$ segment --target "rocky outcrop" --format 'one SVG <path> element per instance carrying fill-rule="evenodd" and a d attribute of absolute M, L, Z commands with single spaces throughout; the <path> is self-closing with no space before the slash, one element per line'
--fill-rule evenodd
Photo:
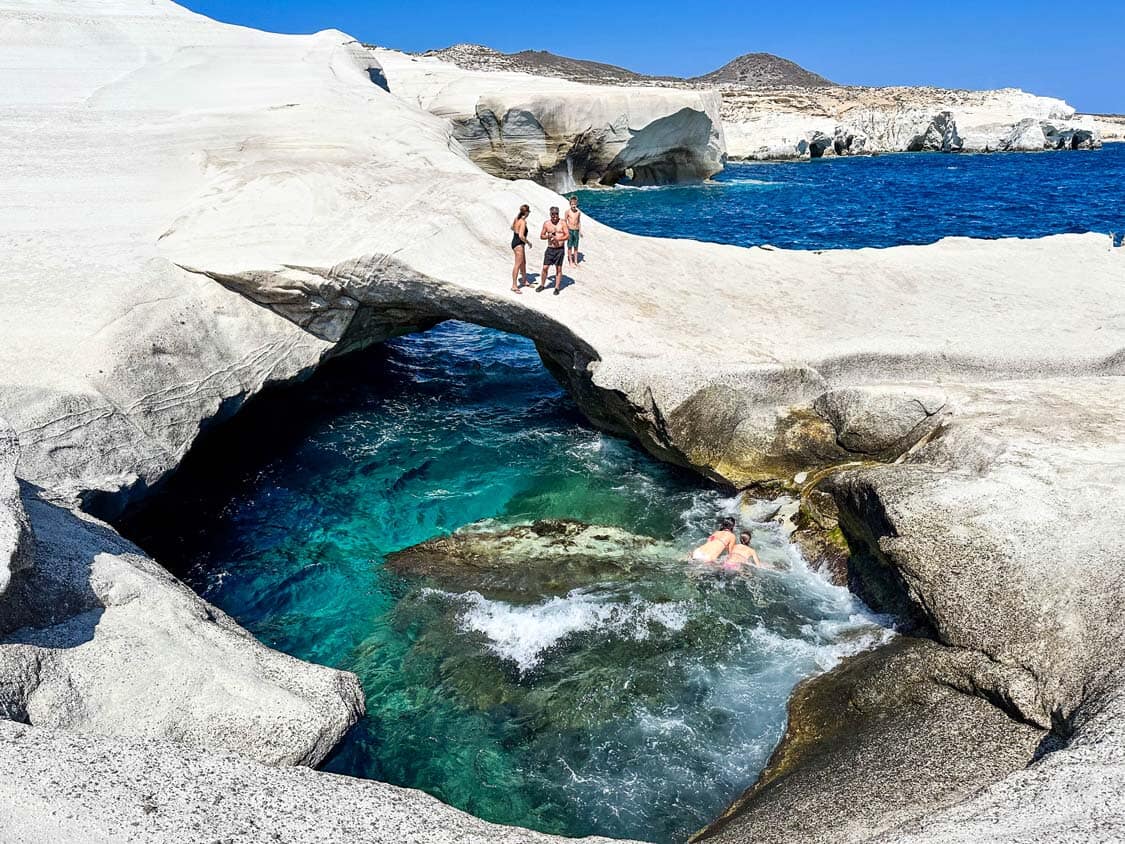
<path fill-rule="evenodd" d="M 272 844 L 277 841 L 328 844 L 344 841 L 368 844 L 543 844 L 550 842 L 610 844 L 607 838 L 564 839 L 523 829 L 492 824 L 451 808 L 424 793 L 377 782 L 295 768 L 268 767 L 237 755 L 220 751 L 207 752 L 162 741 L 115 740 L 0 721 L 0 826 L 7 840 L 31 844 L 116 844 L 126 840 L 140 844 L 210 844 L 217 841 L 235 841 L 239 844 Z"/>
<path fill-rule="evenodd" d="M 34 541 L 29 522 L 21 501 L 15 471 L 18 458 L 18 443 L 16 436 L 7 423 L 0 419 L 0 609 L 3 609 L 3 596 L 9 587 L 13 576 L 31 566 Z"/>
<path fill-rule="evenodd" d="M 493 175 L 509 179 L 530 179 L 562 191 L 582 185 L 613 185 L 625 179 L 638 186 L 705 180 L 722 169 L 726 151 L 714 92 L 655 88 L 593 86 L 561 79 L 510 72 L 469 71 L 435 58 L 418 57 L 385 50 L 375 50 L 392 93 L 451 122 L 452 134 L 476 164 Z"/>
<path fill-rule="evenodd" d="M 445 588 L 461 592 L 474 590 L 493 600 L 537 600 L 545 596 L 566 594 L 573 589 L 607 581 L 620 582 L 647 573 L 652 562 L 682 558 L 684 550 L 673 543 L 633 534 L 613 526 L 590 525 L 570 520 L 542 520 L 501 530 L 490 530 L 484 525 L 468 528 L 387 555 L 386 566 L 402 575 L 427 578 Z"/>
<path fill-rule="evenodd" d="M 1062 100 L 1037 96 L 1013 89 L 977 92 L 924 88 L 868 88 L 846 87 L 743 89 L 735 87 L 722 90 L 721 114 L 730 158 L 767 160 L 897 152 L 986 152 L 1004 150 L 1088 149 L 1101 145 L 1099 124 L 1091 117 L 1076 117 L 1075 110 Z M 817 146 L 815 138 L 830 137 L 833 143 Z M 1044 133 L 1038 140 L 1036 130 Z"/>
<path fill-rule="evenodd" d="M 102 522 L 47 501 L 30 489 L 25 503 L 36 538 L 35 566 L 15 581 L 0 606 L 0 714 L 23 723 L 107 736 L 171 740 L 204 748 L 227 748 L 269 764 L 318 765 L 363 712 L 363 696 L 354 675 L 304 663 L 265 647 L 216 608 L 209 605 Z"/>
<path fill-rule="evenodd" d="M 36 537 L 35 590 L 13 593 L 28 571 L 13 579 L 2 608 L 59 616 L 10 630 L 3 650 L 19 660 L 3 673 L 8 712 L 89 732 L 169 737 L 209 746 L 247 736 L 242 751 L 279 761 L 313 760 L 329 741 L 311 725 L 284 749 L 257 730 L 271 724 L 290 737 L 286 711 L 326 717 L 299 688 L 316 680 L 348 711 L 338 673 L 303 673 L 299 663 L 267 653 L 104 527 L 54 502 L 76 500 L 105 515 L 144 494 L 176 466 L 198 435 L 273 382 L 303 377 L 326 357 L 454 317 L 532 336 L 547 364 L 597 425 L 634 437 L 656 455 L 737 485 L 825 475 L 850 549 L 849 578 L 874 604 L 900 611 L 980 670 L 956 676 L 988 733 L 997 713 L 1052 730 L 1069 744 L 1017 775 L 1003 775 L 1013 757 L 998 755 L 976 784 L 997 776 L 991 803 L 1011 812 L 1079 775 L 1104 776 L 1121 747 L 1116 710 L 1120 589 L 1116 549 L 1125 485 L 1120 473 L 1125 334 L 1120 262 L 1099 235 L 985 242 L 953 239 L 925 247 L 801 253 L 632 237 L 586 221 L 591 259 L 559 297 L 508 294 L 508 224 L 521 203 L 531 204 L 536 225 L 559 197 L 539 185 L 490 178 L 468 159 L 445 122 L 381 88 L 372 55 L 340 32 L 289 38 L 218 25 L 167 3 L 4 4 L 0 41 L 20 84 L 4 86 L 2 195 L 20 200 L 0 207 L 4 255 L 0 318 L 0 406 L 23 445 L 17 475 L 50 495 L 24 495 Z M 81 778 L 120 747 L 125 770 L 87 793 L 134 813 L 148 783 L 130 741 L 75 734 L 45 744 L 34 762 Z M 869 837 L 945 806 L 920 799 L 907 813 L 874 808 L 848 834 Z M 320 787 L 314 775 L 255 770 L 255 793 Z M 263 688 L 264 716 L 187 669 L 235 673 L 222 688 Z M 73 792 L 40 794 L 41 816 L 89 818 Z M 745 314 L 752 307 L 752 339 L 741 343 L 714 332 L 715 313 Z M 187 721 L 173 667 L 207 690 L 200 721 Z M 418 805 L 404 799 L 378 821 L 412 830 Z M 877 731 L 853 753 L 879 772 Z M 229 805 L 225 823 L 257 823 L 254 805 Z M 990 811 L 981 794 L 959 804 L 977 820 Z M 942 794 L 961 801 L 972 767 L 958 758 L 966 777 Z M 434 823 L 470 823 L 436 808 Z M 152 661 L 165 648 L 177 658 L 166 669 Z M 0 725 L 31 740 L 44 730 Z M 770 788 L 779 806 L 790 774 Z M 85 60 L 60 67 L 59 49 Z M 202 800 L 193 818 L 215 823 Z M 133 777 L 138 791 L 115 791 Z"/>

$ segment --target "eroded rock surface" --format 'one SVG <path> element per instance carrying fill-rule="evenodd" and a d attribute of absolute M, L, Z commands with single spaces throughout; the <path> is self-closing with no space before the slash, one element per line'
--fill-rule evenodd
<path fill-rule="evenodd" d="M 172 740 L 204 748 L 226 748 L 270 764 L 319 764 L 363 711 L 363 697 L 355 675 L 301 662 L 265 647 L 214 606 L 210 606 L 106 524 L 43 499 L 29 488 L 25 503 L 36 537 L 35 566 L 15 581 L 0 605 L 0 707 L 3 716 L 24 723 L 108 736 Z"/>
<path fill-rule="evenodd" d="M 21 501 L 15 472 L 19 451 L 16 433 L 0 418 L 0 612 L 3 608 L 3 596 L 10 584 L 12 575 L 31 567 L 34 541 L 29 522 Z"/>
<path fill-rule="evenodd" d="M 1085 775 L 1107 795 L 1121 744 L 1115 701 L 1121 664 L 1119 537 L 1125 486 L 1121 476 L 1125 362 L 1125 296 L 1120 259 L 1099 234 L 988 242 L 951 239 L 927 247 L 801 253 L 632 237 L 586 221 L 587 262 L 559 297 L 508 294 L 508 223 L 526 201 L 536 226 L 560 197 L 529 181 L 507 182 L 485 175 L 462 151 L 446 122 L 383 90 L 372 54 L 341 33 L 281 37 L 213 23 L 162 1 L 67 4 L 0 2 L 0 48 L 9 60 L 0 94 L 0 250 L 0 407 L 24 447 L 16 473 L 25 481 L 108 514 L 144 492 L 174 468 L 205 425 L 220 421 L 271 382 L 300 378 L 328 356 L 454 317 L 532 336 L 545 361 L 597 425 L 635 437 L 656 455 L 735 484 L 784 481 L 864 460 L 885 464 L 841 475 L 829 484 L 853 550 L 849 575 L 875 605 L 897 608 L 944 644 L 999 668 L 970 674 L 963 689 L 987 726 L 1000 713 L 1057 730 L 1070 744 L 963 806 L 974 824 L 991 812 L 1018 812 L 1041 794 L 1056 799 Z M 135 719 L 140 733 L 208 743 L 256 734 L 237 694 L 221 706 L 206 676 L 200 722 L 187 719 L 174 666 L 234 665 L 265 683 L 268 712 L 292 690 L 300 664 L 282 664 L 201 603 L 106 528 L 46 501 L 27 499 L 35 539 L 58 549 L 12 580 L 1 607 L 29 613 L 3 647 L 18 663 L 3 672 L 7 711 L 100 731 L 120 730 L 113 707 Z M 37 764 L 95 770 L 111 740 L 69 736 L 89 753 L 47 743 Z M 713 331 L 715 312 L 743 312 L 754 305 L 754 342 L 734 343 Z M 99 814 L 68 811 L 82 795 L 41 795 L 60 825 Z M 311 760 L 323 749 L 325 733 L 307 726 L 299 756 Z M 905 401 L 901 392 L 927 386 L 943 391 L 947 404 Z M 230 823 L 256 821 L 255 808 L 231 805 Z M 908 819 L 871 815 L 864 835 Z M 119 798 L 120 774 L 96 793 L 103 802 Z M 1120 817 L 1120 803 L 1104 802 L 1088 818 Z M 410 803 L 379 822 L 409 825 Z M 177 663 L 153 665 L 168 638 Z M 348 708 L 332 673 L 317 675 Z"/>
<path fill-rule="evenodd" d="M 114 844 L 126 840 L 140 844 L 210 844 L 217 841 L 236 841 L 240 844 L 272 844 L 277 841 L 334 844 L 344 841 L 368 844 L 543 844 L 550 842 L 609 843 L 607 838 L 567 839 L 484 822 L 420 792 L 373 781 L 321 773 L 302 768 L 274 768 L 222 751 L 207 752 L 162 741 L 115 740 L 0 721 L 0 827 L 8 839 L 27 844 Z"/>
<path fill-rule="evenodd" d="M 606 581 L 620 582 L 629 579 L 634 570 L 643 575 L 651 561 L 681 559 L 684 553 L 678 545 L 631 533 L 612 526 L 590 525 L 571 520 L 542 520 L 497 531 L 481 527 L 464 529 L 448 536 L 435 538 L 387 556 L 386 565 L 400 574 L 425 577 L 455 591 L 475 590 L 494 600 L 538 600 L 544 596 L 564 594 L 575 588 Z"/>
<path fill-rule="evenodd" d="M 469 71 L 436 58 L 418 57 L 386 50 L 375 50 L 392 93 L 451 122 L 453 136 L 486 172 L 508 179 L 531 179 L 561 191 L 584 185 L 612 185 L 626 178 L 639 186 L 704 180 L 722 169 L 726 151 L 719 115 L 719 98 L 715 92 L 653 88 L 593 86 L 556 78 L 507 71 L 491 72 Z"/>

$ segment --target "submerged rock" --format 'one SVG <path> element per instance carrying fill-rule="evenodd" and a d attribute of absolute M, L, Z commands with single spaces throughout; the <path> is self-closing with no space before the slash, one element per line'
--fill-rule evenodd
<path fill-rule="evenodd" d="M 606 581 L 624 582 L 657 561 L 683 560 L 685 553 L 673 543 L 633 534 L 616 527 L 591 525 L 571 520 L 541 520 L 528 525 L 521 525 L 501 530 L 488 530 L 472 527 L 387 555 L 386 566 L 401 574 L 426 577 L 443 587 L 460 591 L 475 590 L 488 597 L 506 600 L 536 600 L 543 596 L 564 594 L 575 588 Z"/>

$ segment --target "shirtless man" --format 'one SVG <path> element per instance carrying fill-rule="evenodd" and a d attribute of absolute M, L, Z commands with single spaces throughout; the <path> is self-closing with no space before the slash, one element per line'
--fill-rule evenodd
<path fill-rule="evenodd" d="M 567 255 L 570 266 L 577 268 L 579 263 L 578 252 L 582 213 L 578 208 L 578 199 L 575 195 L 569 198 L 570 204 L 564 219 L 569 231 L 567 247 Z"/>
<path fill-rule="evenodd" d="M 715 533 L 711 534 L 707 541 L 692 552 L 691 558 L 693 562 L 708 563 L 714 563 L 725 553 L 729 553 L 737 545 L 736 538 L 733 532 L 735 525 L 734 519 L 726 516 L 718 524 L 718 528 Z"/>
<path fill-rule="evenodd" d="M 558 207 L 552 206 L 550 210 L 550 220 L 544 223 L 541 232 L 540 239 L 548 241 L 539 285 L 535 292 L 543 291 L 547 280 L 549 266 L 555 265 L 555 284 L 554 295 L 559 295 L 561 287 L 562 275 L 562 268 L 565 250 L 569 235 L 569 231 L 565 221 L 560 220 Z"/>
<path fill-rule="evenodd" d="M 751 536 L 751 531 L 744 531 L 740 534 L 738 544 L 734 545 L 723 565 L 724 570 L 737 573 L 750 563 L 756 567 L 762 567 L 763 565 L 755 550 L 750 546 Z"/>

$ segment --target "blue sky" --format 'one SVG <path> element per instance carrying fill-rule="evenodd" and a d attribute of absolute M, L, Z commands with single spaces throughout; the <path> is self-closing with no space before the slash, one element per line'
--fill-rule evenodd
<path fill-rule="evenodd" d="M 837 82 L 874 85 L 899 84 L 973 88 L 1014 87 L 1063 98 L 1083 111 L 1125 113 L 1125 5 L 1119 1 L 1001 0 L 961 4 L 869 1 L 862 3 L 716 1 L 707 3 L 660 0 L 578 0 L 546 6 L 529 2 L 453 2 L 446 0 L 352 2 L 251 0 L 185 0 L 188 7 L 217 19 L 280 32 L 308 32 L 335 27 L 368 42 L 410 51 L 443 47 L 458 42 L 483 43 L 500 50 L 543 49 L 564 55 L 601 61 L 652 74 L 696 75 L 708 72 L 741 53 L 761 51 L 782 55 Z"/>

